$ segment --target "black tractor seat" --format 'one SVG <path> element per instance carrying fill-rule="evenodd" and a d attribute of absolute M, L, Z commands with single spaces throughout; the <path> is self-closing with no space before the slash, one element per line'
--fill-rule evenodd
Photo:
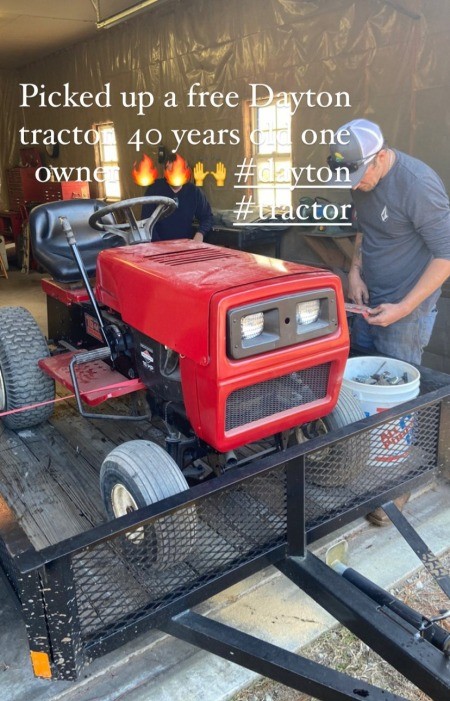
<path fill-rule="evenodd" d="M 108 234 L 106 238 L 104 233 L 90 227 L 88 221 L 91 215 L 99 209 L 105 206 L 105 202 L 95 199 L 71 199 L 52 202 L 36 206 L 31 212 L 29 217 L 30 237 L 33 254 L 36 261 L 59 282 L 75 282 L 81 277 L 76 263 L 58 217 L 66 217 L 71 225 L 76 240 L 80 255 L 86 269 L 87 274 L 90 278 L 95 275 L 97 257 L 100 251 L 111 248 L 125 245 L 124 240 L 120 235 Z M 102 219 L 106 223 L 114 223 L 113 215 L 107 215 Z"/>

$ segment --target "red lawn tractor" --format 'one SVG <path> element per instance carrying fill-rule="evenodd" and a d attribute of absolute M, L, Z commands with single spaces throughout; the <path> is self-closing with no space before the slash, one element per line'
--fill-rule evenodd
<path fill-rule="evenodd" d="M 41 281 L 48 303 L 49 345 L 30 314 L 24 308 L 0 307 L 0 410 L 6 427 L 18 430 L 46 421 L 52 413 L 56 380 L 75 392 L 80 412 L 88 418 L 137 418 L 91 413 L 85 407 L 138 390 L 146 390 L 149 412 L 139 419 L 156 421 L 164 428 L 166 450 L 151 441 L 131 441 L 116 447 L 101 467 L 101 493 L 110 519 L 188 488 L 186 475 L 203 477 L 219 473 L 236 463 L 236 450 L 247 444 L 269 440 L 275 451 L 365 417 L 350 393 L 340 390 L 350 343 L 340 279 L 329 271 L 187 240 L 151 243 L 152 229 L 158 218 L 169 215 L 177 205 L 169 198 L 137 198 L 106 206 L 96 199 L 54 202 L 36 207 L 29 217 L 34 258 L 53 278 Z M 132 208 L 150 202 L 157 206 L 150 219 L 137 220 Z M 343 478 L 333 473 L 324 484 L 341 484 Z"/>

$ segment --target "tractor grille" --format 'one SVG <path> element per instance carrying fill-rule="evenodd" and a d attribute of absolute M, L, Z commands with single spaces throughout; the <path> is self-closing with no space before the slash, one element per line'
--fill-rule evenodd
<path fill-rule="evenodd" d="M 290 410 L 326 397 L 330 367 L 330 362 L 318 366 L 295 372 L 236 390 L 227 397 L 226 411 L 225 430 L 228 431 L 249 423 L 272 416 L 283 411 Z"/>

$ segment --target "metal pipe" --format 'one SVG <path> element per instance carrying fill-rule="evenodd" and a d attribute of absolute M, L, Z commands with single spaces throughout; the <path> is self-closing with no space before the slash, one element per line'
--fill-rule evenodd
<path fill-rule="evenodd" d="M 112 15 L 103 20 L 99 20 L 99 13 L 98 6 L 96 7 L 98 20 L 96 24 L 97 29 L 103 29 L 123 21 L 144 10 L 151 5 L 162 0 L 143 0 L 143 2 L 138 3 L 126 9 Z"/>
<path fill-rule="evenodd" d="M 105 328 L 101 314 L 88 279 L 84 265 L 80 255 L 73 230 L 67 218 L 61 216 L 59 219 L 75 260 L 90 300 L 95 312 L 103 336 L 110 351 L 110 356 L 112 353 L 105 330 Z"/>

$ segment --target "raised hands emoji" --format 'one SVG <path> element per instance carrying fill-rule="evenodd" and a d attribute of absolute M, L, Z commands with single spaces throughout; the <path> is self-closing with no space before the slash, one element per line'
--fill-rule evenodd
<path fill-rule="evenodd" d="M 225 165 L 221 162 L 216 163 L 216 168 L 215 172 L 211 171 L 211 175 L 215 178 L 217 187 L 223 187 L 226 177 L 226 169 Z"/>
<path fill-rule="evenodd" d="M 202 187 L 204 183 L 204 179 L 205 179 L 209 172 L 210 171 L 204 171 L 203 163 L 197 162 L 194 167 L 193 172 L 195 184 L 197 186 Z"/>

